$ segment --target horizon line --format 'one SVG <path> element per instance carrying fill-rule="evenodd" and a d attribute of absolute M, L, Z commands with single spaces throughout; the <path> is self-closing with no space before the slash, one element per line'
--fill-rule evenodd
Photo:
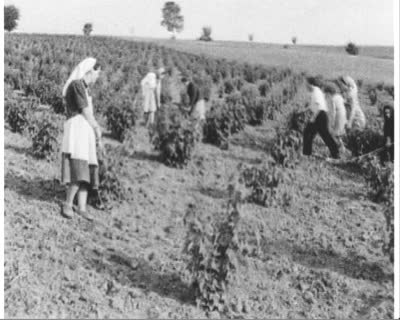
<path fill-rule="evenodd" d="M 209 42 L 231 42 L 246 43 L 261 44 L 278 45 L 301 46 L 320 46 L 341 47 L 346 45 L 351 42 L 358 46 L 365 47 L 389 47 L 394 48 L 395 46 L 393 43 L 392 45 L 386 44 L 364 44 L 355 42 L 351 40 L 347 41 L 342 44 L 302 43 L 296 43 L 295 45 L 290 42 L 268 42 L 260 41 L 238 40 L 214 39 Z M 136 38 L 145 40 L 164 41 L 194 41 L 198 42 L 201 40 L 189 38 L 177 38 L 174 40 L 168 37 L 153 37 L 149 36 L 127 35 L 102 34 L 92 34 L 91 37 L 105 37 L 128 38 Z M 15 31 L 7 32 L 4 34 L 16 34 L 39 35 L 71 36 L 80 36 L 84 37 L 84 35 L 80 33 L 57 33 L 35 32 L 30 32 L 13 30 Z M 207 43 L 208 42 L 200 41 L 203 43 Z"/>

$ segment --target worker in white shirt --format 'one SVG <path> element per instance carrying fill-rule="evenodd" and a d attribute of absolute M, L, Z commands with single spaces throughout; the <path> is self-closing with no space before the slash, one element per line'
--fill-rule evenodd
<path fill-rule="evenodd" d="M 332 136 L 329 131 L 328 108 L 324 95 L 320 88 L 318 86 L 318 80 L 313 77 L 307 78 L 307 88 L 311 95 L 311 100 L 309 106 L 312 112 L 311 118 L 304 131 L 303 138 L 303 155 L 312 155 L 312 145 L 314 137 L 318 133 L 326 144 L 330 151 L 331 157 L 335 159 L 339 158 L 339 152 L 338 147 Z"/>
<path fill-rule="evenodd" d="M 165 74 L 164 68 L 160 68 L 157 72 L 150 72 L 142 79 L 141 83 L 143 98 L 143 107 L 145 115 L 146 127 L 148 127 L 154 123 L 154 119 L 155 113 L 160 107 L 161 81 Z"/>
<path fill-rule="evenodd" d="M 344 76 L 339 79 L 342 85 L 345 92 L 346 99 L 350 106 L 350 113 L 349 118 L 346 125 L 349 129 L 354 129 L 363 130 L 366 125 L 366 118 L 364 113 L 361 108 L 358 97 L 358 88 L 356 82 L 349 76 Z"/>
<path fill-rule="evenodd" d="M 337 142 L 341 151 L 344 151 L 345 148 L 343 143 L 342 138 L 346 133 L 345 127 L 347 122 L 346 110 L 343 96 L 339 92 L 340 90 L 336 87 L 334 83 L 329 83 L 324 86 L 324 91 L 330 112 L 331 126 L 331 132 L 333 137 Z"/>

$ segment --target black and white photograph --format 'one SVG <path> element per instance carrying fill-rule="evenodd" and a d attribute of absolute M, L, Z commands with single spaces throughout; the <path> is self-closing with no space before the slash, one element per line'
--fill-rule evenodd
<path fill-rule="evenodd" d="M 3 293 L 0 316 L 10 319 L 399 319 L 399 272 L 398 162 L 399 8 L 398 0 L 150 0 L 4 0 L 2 48 L 4 77 L 0 113 L 1 162 L 0 196 L 2 216 L 0 289 Z"/>

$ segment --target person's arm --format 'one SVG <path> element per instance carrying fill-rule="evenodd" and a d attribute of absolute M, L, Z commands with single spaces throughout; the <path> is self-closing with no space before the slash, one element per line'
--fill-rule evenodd
<path fill-rule="evenodd" d="M 319 105 L 318 100 L 316 96 L 315 92 L 312 92 L 311 94 L 311 98 L 310 102 L 309 107 L 311 111 L 310 122 L 313 123 L 314 123 L 318 114 L 317 110 L 319 109 Z"/>
<path fill-rule="evenodd" d="M 95 133 L 97 141 L 98 140 L 100 140 L 102 134 L 101 129 L 98 123 L 95 119 L 92 113 L 89 108 L 85 107 L 87 108 L 82 109 L 82 114 L 89 123 L 93 129 Z"/>
<path fill-rule="evenodd" d="M 156 96 L 157 108 L 158 109 L 160 108 L 161 104 L 161 80 L 157 80 L 155 91 Z"/>
<path fill-rule="evenodd" d="M 190 110 L 190 115 L 194 111 L 195 105 L 197 101 L 198 89 L 192 84 L 194 83 L 190 83 L 188 86 L 188 93 L 190 101 L 189 100 Z"/>
<path fill-rule="evenodd" d="M 355 117 L 356 109 L 354 106 L 354 105 L 353 101 L 350 101 L 350 109 L 351 107 L 349 118 L 347 122 L 347 127 L 350 128 L 352 127 L 352 124 Z"/>
<path fill-rule="evenodd" d="M 337 110 L 339 106 L 338 105 L 339 101 L 338 101 L 335 99 L 333 99 L 332 108 L 332 122 L 333 122 L 331 126 L 335 129 L 336 122 Z"/>

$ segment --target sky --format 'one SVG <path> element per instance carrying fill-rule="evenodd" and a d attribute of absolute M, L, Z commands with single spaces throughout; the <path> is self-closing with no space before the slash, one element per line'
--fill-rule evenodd
<path fill-rule="evenodd" d="M 321 44 L 342 45 L 352 41 L 359 45 L 393 45 L 393 0 L 176 0 L 184 17 L 184 29 L 177 37 L 183 39 L 194 39 L 199 37 L 203 26 L 212 26 L 212 39 L 222 40 L 247 41 L 249 34 L 254 34 L 255 42 L 288 43 L 293 36 L 297 36 L 299 44 Z M 16 32 L 44 33 L 82 34 L 83 25 L 87 22 L 93 23 L 93 35 L 112 35 L 163 38 L 169 37 L 167 30 L 161 26 L 161 10 L 166 0 L 160 0 L 5 0 L 5 5 L 13 4 L 19 8 L 21 16 Z"/>

